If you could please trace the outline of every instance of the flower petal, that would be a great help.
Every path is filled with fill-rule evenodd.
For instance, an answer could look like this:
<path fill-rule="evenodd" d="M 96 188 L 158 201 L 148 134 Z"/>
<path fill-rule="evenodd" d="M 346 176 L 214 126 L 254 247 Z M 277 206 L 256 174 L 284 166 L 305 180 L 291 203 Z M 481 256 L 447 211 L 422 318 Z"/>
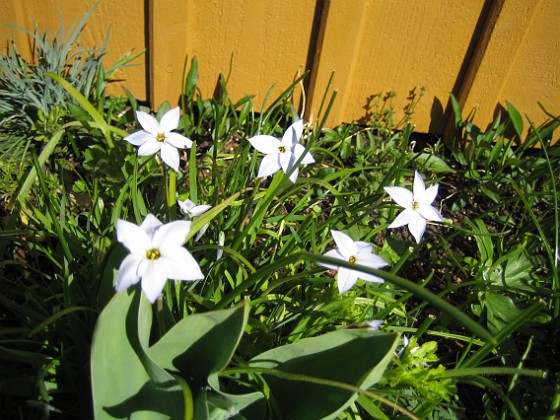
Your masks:
<path fill-rule="evenodd" d="M 295 144 L 298 143 L 303 133 L 304 123 L 303 125 L 303 120 L 298 120 L 288 127 L 283 136 L 281 141 L 281 145 L 286 147 L 290 147 Z"/>
<path fill-rule="evenodd" d="M 373 252 L 373 248 L 372 245 L 366 242 L 360 241 L 356 241 L 355 244 L 358 250 L 357 254 L 367 253 L 371 253 Z"/>
<path fill-rule="evenodd" d="M 160 296 L 168 278 L 167 274 L 167 270 L 164 259 L 160 258 L 160 259 L 151 261 L 147 260 L 144 260 L 141 266 L 142 275 L 141 286 L 146 296 L 151 303 L 154 303 L 156 299 Z"/>
<path fill-rule="evenodd" d="M 197 242 L 204 234 L 208 228 L 209 226 L 209 224 L 207 223 L 198 231 L 195 238 L 194 237 L 194 242 Z"/>
<path fill-rule="evenodd" d="M 116 228 L 117 240 L 121 243 L 134 254 L 143 255 L 147 250 L 151 248 L 151 239 L 142 228 L 130 222 L 119 219 L 116 224 Z"/>
<path fill-rule="evenodd" d="M 148 235 L 150 239 L 153 238 L 155 232 L 159 227 L 163 225 L 163 224 L 157 217 L 150 213 L 145 217 L 145 218 L 140 226 L 143 231 Z"/>
<path fill-rule="evenodd" d="M 186 148 L 191 148 L 193 141 L 188 138 L 178 133 L 172 132 L 165 134 L 166 140 L 164 141 L 174 147 L 181 149 Z"/>
<path fill-rule="evenodd" d="M 156 153 L 160 150 L 163 143 L 158 141 L 153 137 L 152 137 L 139 147 L 138 151 L 138 155 L 141 156 L 148 156 L 152 155 Z"/>
<path fill-rule="evenodd" d="M 116 291 L 119 292 L 138 282 L 141 279 L 137 272 L 139 266 L 143 259 L 142 257 L 136 254 L 128 254 L 125 258 L 121 263 L 119 269 L 117 277 Z"/>
<path fill-rule="evenodd" d="M 439 185 L 438 184 L 434 184 L 425 190 L 424 195 L 420 198 L 417 201 L 421 203 L 431 205 L 431 204 L 435 199 L 438 193 L 438 189 Z"/>
<path fill-rule="evenodd" d="M 331 234 L 333 237 L 340 253 L 343 256 L 344 260 L 348 260 L 351 256 L 355 256 L 358 252 L 358 248 L 350 236 L 340 231 L 336 230 L 331 230 Z"/>
<path fill-rule="evenodd" d="M 323 254 L 324 256 L 338 259 L 345 260 L 345 259 L 336 248 L 332 250 L 330 250 Z M 333 265 L 325 263 L 317 263 L 321 266 L 328 268 L 329 269 L 336 270 L 340 269 L 338 265 Z"/>
<path fill-rule="evenodd" d="M 276 138 L 272 136 L 268 135 L 258 135 L 248 139 L 252 146 L 256 149 L 262 153 L 269 155 L 270 154 L 279 154 L 280 141 Z"/>
<path fill-rule="evenodd" d="M 369 268 L 378 269 L 384 267 L 388 265 L 386 261 L 377 255 L 370 252 L 365 253 L 360 253 L 357 255 L 356 264 L 364 266 Z M 369 282 L 382 283 L 385 281 L 381 278 L 374 275 L 356 270 L 356 274 L 358 278 Z"/>
<path fill-rule="evenodd" d="M 406 188 L 393 186 L 394 187 L 384 187 L 385 190 L 398 205 L 402 207 L 407 208 L 411 207 L 414 198 L 412 192 Z"/>
<path fill-rule="evenodd" d="M 315 162 L 314 158 L 308 150 L 306 150 L 304 146 L 300 144 L 296 144 L 294 147 L 293 154 L 295 155 L 295 159 L 294 160 L 298 161 L 303 154 L 304 154 L 304 156 L 300 163 L 306 165 L 311 164 Z"/>
<path fill-rule="evenodd" d="M 410 223 L 411 215 L 411 214 L 416 213 L 410 208 L 406 208 L 400 213 L 388 227 L 389 228 L 397 228 L 406 225 Z"/>
<path fill-rule="evenodd" d="M 171 145 L 167 143 L 163 143 L 161 146 L 161 158 L 166 164 L 177 172 L 179 171 L 180 158 L 179 153 L 177 149 Z"/>
<path fill-rule="evenodd" d="M 297 180 L 299 173 L 299 168 L 296 167 L 290 175 L 289 178 L 291 182 L 295 184 Z"/>
<path fill-rule="evenodd" d="M 195 217 L 201 215 L 213 207 L 209 205 L 198 205 L 191 209 L 190 213 L 191 215 L 191 217 Z"/>
<path fill-rule="evenodd" d="M 443 218 L 441 214 L 437 209 L 430 205 L 420 203 L 417 209 L 416 210 L 421 216 L 427 220 L 433 221 L 437 221 L 442 222 Z"/>
<path fill-rule="evenodd" d="M 410 215 L 410 220 L 408 224 L 408 229 L 409 227 L 410 232 L 416 240 L 417 243 L 420 243 L 421 240 L 426 228 L 426 220 L 418 213 L 413 211 Z"/>
<path fill-rule="evenodd" d="M 344 267 L 340 267 L 337 276 L 337 283 L 339 291 L 341 294 L 349 290 L 357 281 L 356 272 L 348 269 Z"/>
<path fill-rule="evenodd" d="M 167 275 L 169 279 L 187 281 L 191 281 L 203 279 L 204 277 L 197 262 L 185 248 L 181 247 L 177 247 L 169 250 L 166 250 L 165 257 L 162 257 L 162 262 L 165 262 Z"/>
<path fill-rule="evenodd" d="M 182 247 L 191 228 L 191 221 L 179 220 L 161 226 L 155 233 L 152 242 L 153 246 L 161 251 L 162 255 L 166 254 L 170 249 Z"/>
<path fill-rule="evenodd" d="M 425 185 L 423 180 L 418 171 L 415 171 L 415 173 L 413 185 L 413 193 L 414 201 L 421 202 L 425 194 Z"/>
<path fill-rule="evenodd" d="M 161 132 L 167 134 L 178 127 L 180 119 L 180 107 L 175 107 L 166 112 L 162 117 L 160 121 L 159 125 Z"/>
<path fill-rule="evenodd" d="M 124 139 L 133 145 L 138 146 L 140 146 L 150 139 L 154 139 L 154 136 L 146 131 L 142 130 L 137 132 L 136 132 L 124 137 Z"/>
<path fill-rule="evenodd" d="M 264 156 L 262 160 L 259 168 L 258 177 L 266 177 L 275 173 L 282 168 L 279 163 L 278 154 L 269 154 Z"/>
<path fill-rule="evenodd" d="M 141 111 L 137 111 L 136 114 L 139 123 L 145 131 L 151 134 L 155 137 L 160 133 L 160 126 L 158 121 L 151 115 L 145 112 Z"/>
<path fill-rule="evenodd" d="M 377 255 L 370 252 L 371 253 L 358 253 L 356 261 L 356 264 L 363 265 L 370 268 L 377 269 L 387 266 L 388 264 L 384 259 Z"/>
<path fill-rule="evenodd" d="M 280 165 L 283 171 L 287 174 L 294 162 L 293 159 L 293 155 L 290 150 L 289 152 L 288 149 L 286 152 L 278 154 Z"/>
<path fill-rule="evenodd" d="M 181 201 L 179 199 L 178 204 L 181 210 L 184 213 L 190 216 L 191 216 L 191 211 L 196 205 L 194 202 L 188 199 Z"/>
<path fill-rule="evenodd" d="M 384 283 L 384 280 L 381 278 L 377 276 L 372 275 L 367 273 L 361 272 L 356 272 L 359 279 L 369 282 L 378 283 Z"/>

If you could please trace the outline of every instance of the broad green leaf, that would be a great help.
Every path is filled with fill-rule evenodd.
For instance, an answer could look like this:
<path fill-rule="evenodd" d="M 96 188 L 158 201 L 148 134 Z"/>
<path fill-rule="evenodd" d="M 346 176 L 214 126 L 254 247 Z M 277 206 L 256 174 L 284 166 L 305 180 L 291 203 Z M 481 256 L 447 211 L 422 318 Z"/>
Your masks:
<path fill-rule="evenodd" d="M 307 419 L 334 418 L 360 395 L 343 384 L 362 389 L 367 389 L 379 381 L 389 362 L 397 343 L 397 335 L 358 329 L 342 329 L 317 337 L 303 339 L 293 344 L 270 350 L 255 357 L 249 362 L 252 368 L 263 369 L 262 375 L 270 389 L 270 394 L 281 418 L 302 420 Z"/>
<path fill-rule="evenodd" d="M 460 127 L 463 122 L 462 114 L 461 111 L 461 107 L 456 97 L 452 94 L 450 96 L 450 100 L 454 114 L 455 118 L 455 125 L 456 127 Z"/>
<path fill-rule="evenodd" d="M 160 366 L 187 380 L 195 397 L 195 419 L 200 417 L 196 407 L 200 402 L 200 398 L 214 401 L 220 399 L 224 400 L 220 408 L 226 407 L 229 414 L 241 412 L 257 413 L 264 411 L 264 403 L 262 394 L 254 393 L 243 395 L 228 395 L 220 389 L 218 375 L 229 363 L 245 329 L 249 308 L 248 304 L 244 304 L 231 309 L 194 314 L 183 319 L 174 326 L 156 343 L 148 351 L 149 355 Z M 200 393 L 210 385 L 216 394 L 205 393 L 203 398 Z"/>
<path fill-rule="evenodd" d="M 490 266 L 493 261 L 494 247 L 490 233 L 488 229 L 483 221 L 479 219 L 474 219 L 473 221 L 467 220 L 466 223 L 468 225 L 472 228 L 473 233 L 480 255 L 480 260 L 483 265 Z"/>
<path fill-rule="evenodd" d="M 535 319 L 535 317 L 543 310 L 543 303 L 539 301 L 532 303 L 529 307 L 520 310 L 518 315 L 503 326 L 496 334 L 493 340 L 486 343 L 471 356 L 462 364 L 462 368 L 469 368 L 478 366 L 494 349 L 507 339 L 510 338 L 513 333 L 528 322 Z"/>
<path fill-rule="evenodd" d="M 517 110 L 512 104 L 507 101 L 506 100 L 506 105 L 509 117 L 519 138 L 521 139 L 522 138 L 523 126 L 523 120 L 520 114 Z"/>
<path fill-rule="evenodd" d="M 243 305 L 233 309 L 194 314 L 187 316 L 170 329 L 163 337 L 148 350 L 149 354 L 159 365 L 188 379 L 191 384 L 201 387 L 207 386 L 209 376 L 218 372 L 225 368 L 234 352 L 244 330 L 248 314 L 248 305 Z"/>
<path fill-rule="evenodd" d="M 492 148 L 488 157 L 488 161 L 487 164 L 488 170 L 492 170 L 489 166 L 492 162 L 496 161 L 499 157 L 505 153 L 504 148 L 504 137 L 500 137 L 494 144 Z"/>
<path fill-rule="evenodd" d="M 495 286 L 501 286 L 511 291 L 520 290 L 525 290 L 534 291 L 535 287 L 531 284 L 532 280 L 531 276 L 534 269 L 532 262 L 527 257 L 524 252 L 525 248 L 522 246 L 506 254 L 498 259 L 485 273 L 485 279 Z"/>
<path fill-rule="evenodd" d="M 522 311 L 518 308 L 510 297 L 495 293 L 485 293 L 485 304 L 487 311 L 487 317 L 488 327 L 491 332 L 495 334 L 503 329 L 507 325 L 509 324 L 520 315 Z"/>
<path fill-rule="evenodd" d="M 153 364 L 149 366 L 150 372 L 146 369 L 146 355 L 140 342 L 146 339 L 139 336 L 139 308 L 143 311 L 150 308 L 140 305 L 140 299 L 145 300 L 137 287 L 116 294 L 103 311 L 98 319 L 94 333 L 92 345 L 91 364 L 92 389 L 95 419 L 121 418 L 152 419 L 184 418 L 184 401 L 182 388 L 174 378 L 161 369 L 157 372 L 158 380 L 153 379 L 156 368 Z M 140 316 L 143 320 L 142 335 L 146 333 L 145 326 L 152 320 L 145 314 Z"/>
<path fill-rule="evenodd" d="M 432 154 L 428 153 L 421 153 L 416 156 L 417 160 L 422 163 L 424 169 L 436 173 L 455 173 L 456 171 L 452 168 L 442 159 Z"/>
<path fill-rule="evenodd" d="M 481 183 L 479 186 L 480 189 L 485 195 L 496 203 L 500 203 L 500 192 L 496 184 L 496 183 L 491 180 Z"/>
<path fill-rule="evenodd" d="M 191 62 L 191 66 L 189 70 L 185 81 L 184 92 L 188 99 L 190 101 L 194 100 L 195 91 L 198 84 L 198 61 L 196 55 Z"/>

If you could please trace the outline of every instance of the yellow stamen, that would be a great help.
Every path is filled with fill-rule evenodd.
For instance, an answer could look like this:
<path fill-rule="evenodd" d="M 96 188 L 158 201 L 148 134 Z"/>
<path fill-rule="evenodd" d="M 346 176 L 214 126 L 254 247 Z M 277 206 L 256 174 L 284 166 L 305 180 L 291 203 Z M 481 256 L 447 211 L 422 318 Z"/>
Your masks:
<path fill-rule="evenodd" d="M 357 260 L 355 256 L 350 256 L 349 261 L 351 263 L 355 263 Z"/>
<path fill-rule="evenodd" d="M 416 202 L 418 201 L 413 201 L 412 205 L 412 209 L 415 210 L 416 210 L 420 207 L 420 203 Z"/>
<path fill-rule="evenodd" d="M 156 140 L 159 142 L 164 142 L 165 140 L 165 135 L 160 133 L 156 136 Z"/>
<path fill-rule="evenodd" d="M 146 258 L 150 260 L 155 260 L 160 258 L 161 254 L 159 250 L 154 248 L 155 249 L 151 249 L 146 252 Z"/>
<path fill-rule="evenodd" d="M 284 146 L 279 146 L 278 150 L 279 150 L 280 153 L 285 153 L 286 150 Z"/>

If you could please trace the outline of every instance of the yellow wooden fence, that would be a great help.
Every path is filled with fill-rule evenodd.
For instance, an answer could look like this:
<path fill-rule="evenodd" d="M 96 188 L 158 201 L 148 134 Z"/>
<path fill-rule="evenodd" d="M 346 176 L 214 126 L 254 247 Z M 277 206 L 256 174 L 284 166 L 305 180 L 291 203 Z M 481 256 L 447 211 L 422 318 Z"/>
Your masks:
<path fill-rule="evenodd" d="M 538 102 L 553 114 L 560 114 L 560 1 L 554 0 L 208 0 L 100 0 L 82 36 L 82 42 L 87 46 L 101 45 L 109 28 L 111 32 L 106 65 L 110 64 L 128 51 L 145 49 L 149 52 L 135 66 L 121 71 L 111 93 L 119 93 L 122 83 L 138 98 L 148 100 L 155 109 L 164 101 L 177 103 L 181 88 L 181 79 L 185 57 L 197 56 L 199 61 L 199 86 L 204 98 L 212 95 L 220 73 L 229 74 L 228 90 L 234 100 L 252 93 L 258 112 L 268 90 L 273 86 L 277 95 L 296 77 L 307 69 L 312 72 L 304 84 L 306 101 L 302 101 L 301 91 L 296 98 L 296 107 L 305 106 L 305 118 L 314 119 L 329 80 L 334 70 L 332 87 L 338 94 L 328 122 L 329 127 L 354 120 L 366 123 L 374 107 L 376 99 L 393 90 L 398 95 L 391 100 L 399 118 L 403 115 L 410 93 L 425 88 L 425 94 L 416 108 L 413 119 L 419 132 L 445 133 L 453 117 L 449 108 L 449 95 L 454 92 L 466 113 L 476 109 L 475 123 L 485 129 L 508 100 L 537 124 L 547 119 Z M 34 20 L 41 29 L 56 31 L 62 21 L 67 29 L 94 4 L 94 0 L 3 0 L 0 4 L 0 39 L 6 46 L 12 35 L 21 48 L 30 48 L 28 37 L 5 24 L 14 24 L 32 29 Z"/>

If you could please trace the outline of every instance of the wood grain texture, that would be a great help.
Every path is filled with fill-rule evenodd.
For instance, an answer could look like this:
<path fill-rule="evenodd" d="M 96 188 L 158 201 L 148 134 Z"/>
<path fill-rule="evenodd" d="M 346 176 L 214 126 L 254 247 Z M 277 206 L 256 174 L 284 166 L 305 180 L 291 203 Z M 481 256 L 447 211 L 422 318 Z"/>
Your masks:
<path fill-rule="evenodd" d="M 460 70 L 483 4 L 482 0 L 470 0 L 447 2 L 429 0 L 425 1 L 384 1 L 340 2 L 333 0 L 329 4 L 324 23 L 326 27 L 322 41 L 319 62 L 315 64 L 317 68 L 310 114 L 316 113 L 318 95 L 325 89 L 331 70 L 335 71 L 334 88 L 338 89 L 338 98 L 328 123 L 333 125 L 340 121 L 356 120 L 366 122 L 371 112 L 369 99 L 377 95 L 383 96 L 389 91 L 395 91 L 398 95 L 391 101 L 397 112 L 397 120 L 403 117 L 409 92 L 422 86 L 426 87 L 426 95 L 417 107 L 414 121 L 419 131 L 443 131 L 443 112 Z"/>
<path fill-rule="evenodd" d="M 487 48 L 476 73 L 470 90 L 464 100 L 464 112 L 476 111 L 474 123 L 485 129 L 496 117 L 500 110 L 503 115 L 507 100 L 524 114 L 527 114 L 538 126 L 548 118 L 538 105 L 540 101 L 551 113 L 560 114 L 560 37 L 557 29 L 560 25 L 560 3 L 553 0 L 541 0 L 528 2 L 523 0 L 506 0 L 490 37 Z M 525 132 L 529 126 L 525 121 Z"/>
<path fill-rule="evenodd" d="M 173 1 L 151 0 L 154 19 L 153 40 L 155 75 L 153 97 L 153 104 L 157 108 L 162 101 L 177 101 L 181 86 L 181 79 L 185 57 L 191 58 L 196 55 L 199 63 L 199 87 L 203 97 L 211 97 L 221 72 L 228 78 L 228 90 L 234 101 L 246 95 L 255 95 L 255 103 L 258 111 L 268 90 L 275 84 L 274 94 L 279 95 L 283 89 L 289 86 L 298 71 L 303 73 L 306 63 L 313 20 L 314 6 L 312 2 L 302 2 L 298 0 L 286 0 L 279 2 L 254 0 L 222 1 L 203 1 L 189 0 L 182 2 L 179 8 L 170 6 Z"/>

